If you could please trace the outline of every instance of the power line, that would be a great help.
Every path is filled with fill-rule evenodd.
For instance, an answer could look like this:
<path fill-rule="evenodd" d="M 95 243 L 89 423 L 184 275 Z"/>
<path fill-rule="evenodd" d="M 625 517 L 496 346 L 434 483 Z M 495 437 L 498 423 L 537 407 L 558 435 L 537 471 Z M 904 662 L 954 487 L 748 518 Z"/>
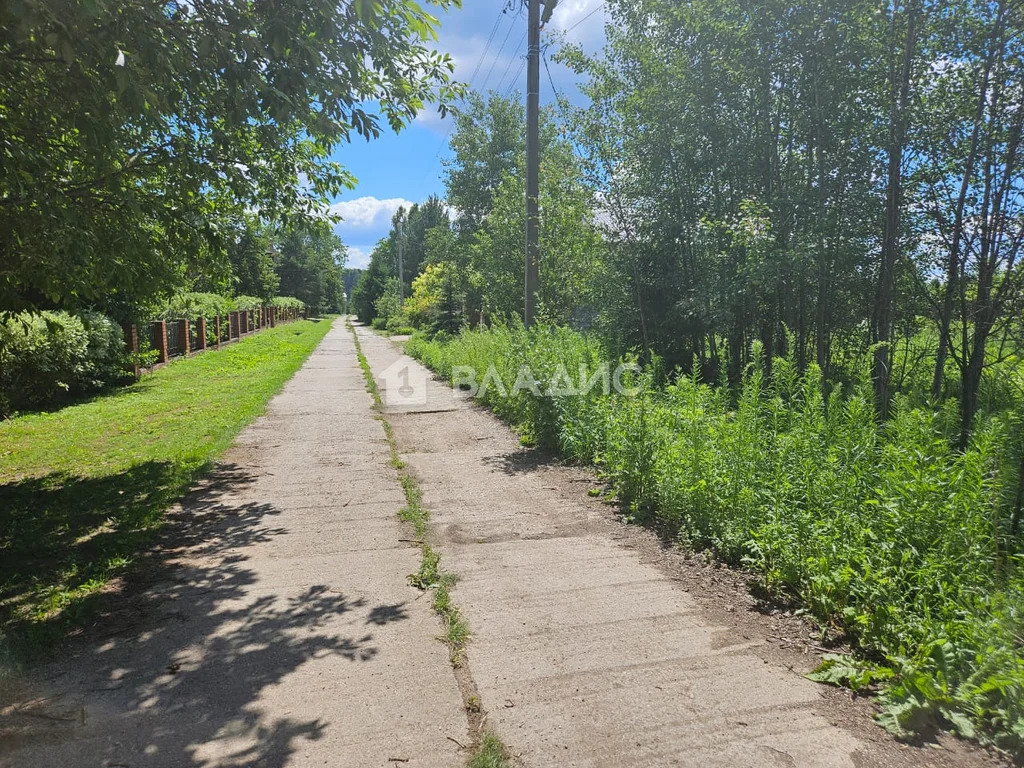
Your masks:
<path fill-rule="evenodd" d="M 604 3 L 600 2 L 596 7 L 580 19 L 570 27 L 564 30 L 565 35 L 569 33 L 603 8 Z"/>
<path fill-rule="evenodd" d="M 488 52 L 501 23 L 503 17 L 507 8 L 507 4 L 503 3 L 499 11 L 484 48 L 477 62 L 472 75 L 467 82 L 468 86 L 472 87 L 472 82 L 476 77 Z M 451 122 L 435 153 L 434 158 L 438 158 L 447 145 L 448 139 L 454 129 L 456 122 L 456 118 L 453 113 Z M 513 21 L 505 38 L 502 44 L 502 50 L 511 32 L 515 25 L 515 21 Z M 493 70 L 494 62 L 492 64 L 485 79 L 485 85 L 490 76 L 491 70 Z"/>
<path fill-rule="evenodd" d="M 556 103 L 561 103 L 563 96 L 559 92 L 554 82 L 552 74 L 549 65 L 546 50 L 542 52 L 542 60 L 549 79 L 549 83 L 555 96 Z"/>
<path fill-rule="evenodd" d="M 480 69 L 500 24 L 504 13 L 504 4 L 499 10 L 493 26 L 484 48 L 479 58 L 472 74 L 467 82 L 471 86 Z"/>
<path fill-rule="evenodd" d="M 514 88 L 519 77 L 526 65 L 526 58 L 525 56 L 521 58 L 519 67 L 509 82 L 508 87 L 504 93 L 502 98 L 508 98 L 508 97 Z"/>
<path fill-rule="evenodd" d="M 501 46 L 493 59 L 487 74 L 485 77 L 483 82 L 478 89 L 481 93 L 484 91 L 491 75 L 494 70 L 495 65 L 499 59 L 512 32 L 516 28 L 515 19 L 513 15 L 513 20 L 509 27 Z"/>
<path fill-rule="evenodd" d="M 501 87 L 512 66 L 518 58 L 512 55 L 506 68 L 498 82 L 495 91 L 497 92 L 501 92 Z M 526 33 L 524 32 L 518 43 L 514 46 L 513 51 L 520 51 L 526 39 Z"/>

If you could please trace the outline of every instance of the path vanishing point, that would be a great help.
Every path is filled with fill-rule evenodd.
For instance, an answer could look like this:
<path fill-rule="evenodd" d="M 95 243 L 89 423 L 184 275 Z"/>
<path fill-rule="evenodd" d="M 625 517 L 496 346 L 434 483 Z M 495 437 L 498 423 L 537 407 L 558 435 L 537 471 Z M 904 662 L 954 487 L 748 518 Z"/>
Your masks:
<path fill-rule="evenodd" d="M 430 540 L 459 581 L 451 593 L 472 631 L 462 669 L 453 671 L 430 601 L 406 579 L 419 567 L 420 551 L 398 513 L 405 503 L 384 430 L 359 367 L 353 332 L 340 320 L 258 420 L 244 430 L 213 472 L 174 511 L 153 563 L 124 588 L 132 596 L 103 636 L 36 673 L 31 682 L 51 705 L 46 716 L 0 750 L 2 768 L 65 766 L 183 768 L 262 766 L 419 768 L 465 766 L 480 720 L 507 745 L 518 766 L 624 766 L 833 767 L 984 764 L 966 748 L 931 749 L 900 746 L 870 722 L 868 708 L 801 677 L 815 659 L 780 654 L 741 594 L 735 614 L 707 609 L 696 587 L 661 558 L 653 534 L 618 522 L 608 506 L 586 494 L 597 482 L 582 469 L 562 467 L 536 456 L 494 417 L 433 379 L 394 343 L 361 327 L 354 328 L 386 403 L 383 414 L 430 511 Z M 397 366 L 426 381 L 425 403 L 388 405 L 389 375 Z"/>

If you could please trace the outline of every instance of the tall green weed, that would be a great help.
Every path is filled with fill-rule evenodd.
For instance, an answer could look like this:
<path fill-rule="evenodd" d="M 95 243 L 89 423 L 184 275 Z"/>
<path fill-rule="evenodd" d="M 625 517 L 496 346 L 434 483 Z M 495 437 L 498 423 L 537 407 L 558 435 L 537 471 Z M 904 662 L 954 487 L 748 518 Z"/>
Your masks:
<path fill-rule="evenodd" d="M 1011 524 L 1019 458 L 1019 426 L 1000 416 L 980 424 L 967 450 L 954 448 L 955 401 L 937 409 L 921 406 L 910 396 L 898 399 L 890 422 L 877 423 L 867 382 L 833 388 L 827 399 L 820 371 L 812 365 L 802 376 L 788 360 L 775 360 L 769 381 L 758 349 L 737 393 L 701 383 L 699 371 L 661 387 L 653 369 L 635 375 L 632 395 L 601 392 L 558 397 L 543 395 L 561 370 L 588 375 L 605 361 L 600 344 L 591 337 L 561 328 L 515 326 L 465 331 L 456 337 L 415 335 L 406 349 L 443 377 L 451 377 L 456 366 L 471 366 L 480 382 L 492 366 L 506 387 L 489 386 L 479 399 L 528 438 L 573 460 L 596 464 L 630 515 L 657 527 L 662 534 L 748 569 L 762 592 L 800 605 L 828 633 L 843 633 L 857 651 L 857 660 L 823 673 L 821 679 L 852 681 L 849 669 L 859 669 L 858 680 L 884 680 L 882 723 L 895 732 L 909 732 L 938 717 L 960 733 L 1024 757 L 1024 574 L 1021 537 Z M 525 364 L 538 380 L 541 397 L 509 387 Z"/>

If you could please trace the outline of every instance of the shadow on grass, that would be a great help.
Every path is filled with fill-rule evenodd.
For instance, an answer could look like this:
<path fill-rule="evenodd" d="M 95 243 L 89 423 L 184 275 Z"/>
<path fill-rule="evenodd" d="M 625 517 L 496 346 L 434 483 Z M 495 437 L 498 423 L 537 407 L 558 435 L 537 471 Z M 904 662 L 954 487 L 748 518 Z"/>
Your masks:
<path fill-rule="evenodd" d="M 255 482 L 250 472 L 232 465 L 220 465 L 187 494 L 117 580 L 117 586 L 84 598 L 90 617 L 51 663 L 38 665 L 5 694 L 0 676 L 0 765 L 8 755 L 17 764 L 41 766 L 92 765 L 144 765 L 162 768 L 281 766 L 345 723 L 337 720 L 339 690 L 326 689 L 325 669 L 344 679 L 336 665 L 380 663 L 374 635 L 409 617 L 403 603 L 374 605 L 337 582 L 338 574 L 316 574 L 314 583 L 275 569 L 288 558 L 271 558 L 259 571 L 249 562 L 255 547 L 298 535 L 276 521 L 282 510 L 267 502 L 239 500 L 235 492 Z M 18 549 L 17 584 L 29 583 L 24 569 L 39 568 L 52 575 L 73 556 L 60 553 L 63 545 L 81 560 L 139 543 L 135 537 L 152 530 L 153 514 L 180 478 L 173 467 L 152 463 L 104 480 L 67 482 L 54 488 L 40 481 L 5 488 L 6 499 L 19 499 L 19 514 L 4 516 L 22 532 L 49 536 L 44 550 Z M 109 534 L 101 522 L 113 512 L 119 525 Z M 81 520 L 74 513 L 77 499 L 86 499 Z M 46 513 L 43 520 L 32 521 L 30 508 Z M 74 536 L 94 532 L 86 542 Z"/>
<path fill-rule="evenodd" d="M 11 412 L 5 413 L 0 412 L 0 423 L 28 416 L 35 416 L 56 413 L 71 407 L 81 406 L 125 393 L 139 393 L 147 391 L 152 387 L 152 383 L 147 376 L 137 379 L 131 376 L 127 376 L 119 380 L 106 385 L 98 389 L 93 389 L 85 392 L 71 393 L 56 396 L 48 403 L 22 404 Z"/>
<path fill-rule="evenodd" d="M 102 598 L 105 584 L 131 567 L 139 551 L 151 540 L 168 507 L 207 466 L 148 461 L 121 473 L 91 478 L 54 474 L 0 485 L 0 625 L 16 657 L 27 661 L 45 652 L 66 633 L 88 619 Z"/>

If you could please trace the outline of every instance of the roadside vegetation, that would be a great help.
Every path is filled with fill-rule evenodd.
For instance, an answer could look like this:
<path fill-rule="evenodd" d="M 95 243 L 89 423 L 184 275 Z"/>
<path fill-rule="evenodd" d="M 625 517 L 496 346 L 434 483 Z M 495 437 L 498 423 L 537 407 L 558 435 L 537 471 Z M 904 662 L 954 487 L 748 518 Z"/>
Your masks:
<path fill-rule="evenodd" d="M 486 387 L 479 399 L 532 441 L 573 461 L 595 464 L 630 518 L 654 527 L 668 540 L 709 553 L 749 571 L 759 593 L 794 605 L 817 620 L 825 640 L 845 640 L 857 650 L 854 658 L 831 657 L 816 677 L 867 691 L 881 684 L 882 723 L 899 735 L 942 719 L 962 733 L 1019 753 L 1024 722 L 1024 586 L 1015 447 L 1019 434 L 1012 415 L 993 416 L 976 430 L 967 449 L 957 450 L 958 419 L 955 407 L 934 409 L 899 396 L 888 421 L 879 424 L 873 406 L 868 359 L 861 379 L 827 393 L 815 365 L 801 375 L 790 360 L 776 358 L 771 378 L 764 376 L 763 352 L 758 348 L 738 390 L 702 383 L 699 371 L 669 378 L 657 364 L 647 364 L 628 384 L 638 387 L 638 394 L 603 393 L 600 386 L 586 394 L 549 397 L 547 388 L 556 381 L 588 379 L 607 358 L 598 339 L 566 329 L 497 326 L 452 337 L 416 335 L 405 348 L 445 378 L 459 365 L 473 368 L 478 384 L 492 367 L 504 384 Z M 512 387 L 524 365 L 539 382 L 539 395 Z"/>
<path fill-rule="evenodd" d="M 159 528 L 165 512 L 231 443 L 237 433 L 264 410 L 266 403 L 294 373 L 327 332 L 331 322 L 301 320 L 258 333 L 225 348 L 170 363 L 126 388 L 51 412 L 26 415 L 0 422 L 0 638 L 19 658 L 30 659 L 43 655 L 57 642 L 81 625 L 104 603 L 104 593 L 114 579 L 125 573 Z"/>

